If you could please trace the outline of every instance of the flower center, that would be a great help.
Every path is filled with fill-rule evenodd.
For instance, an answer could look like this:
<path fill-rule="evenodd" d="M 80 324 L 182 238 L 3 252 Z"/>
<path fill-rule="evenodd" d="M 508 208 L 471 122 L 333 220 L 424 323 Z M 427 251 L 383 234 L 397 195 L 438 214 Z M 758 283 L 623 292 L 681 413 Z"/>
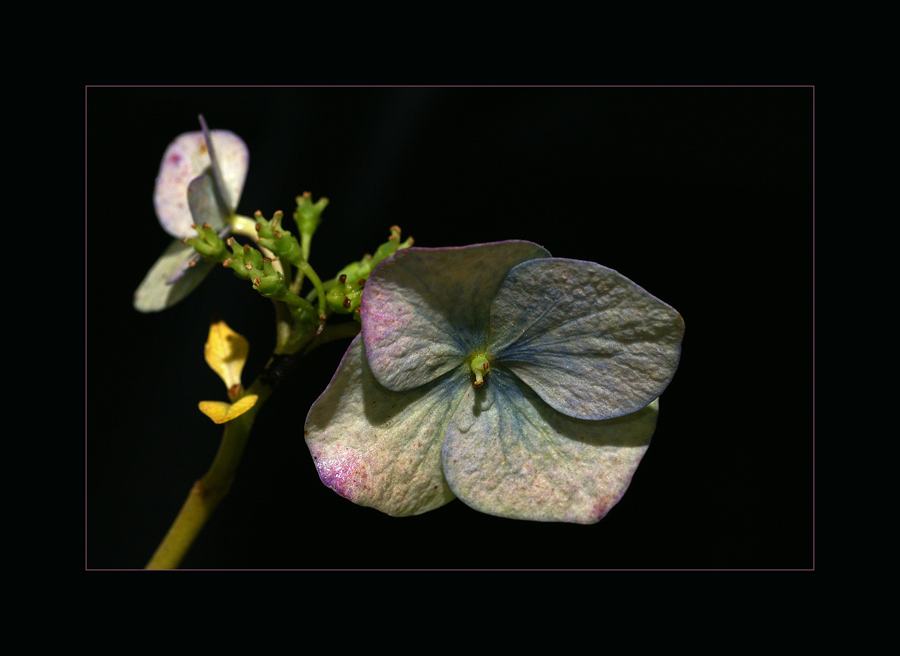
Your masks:
<path fill-rule="evenodd" d="M 473 386 L 477 388 L 482 386 L 484 383 L 484 376 L 488 374 L 490 369 L 490 364 L 488 358 L 482 354 L 481 355 L 477 355 L 470 361 L 470 367 L 475 376 L 475 380 L 473 382 Z"/>

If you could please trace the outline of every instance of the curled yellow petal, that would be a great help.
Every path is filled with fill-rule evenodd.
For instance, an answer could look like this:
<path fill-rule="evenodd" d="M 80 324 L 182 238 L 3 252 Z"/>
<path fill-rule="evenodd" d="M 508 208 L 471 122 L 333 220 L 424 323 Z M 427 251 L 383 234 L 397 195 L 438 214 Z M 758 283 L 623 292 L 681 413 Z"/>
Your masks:
<path fill-rule="evenodd" d="M 217 401 L 201 401 L 198 405 L 200 410 L 217 424 L 225 423 L 232 420 L 250 410 L 256 403 L 258 396 L 250 394 L 243 397 L 233 404 Z"/>
<path fill-rule="evenodd" d="M 209 333 L 205 348 L 205 359 L 208 364 L 220 377 L 225 383 L 226 387 L 230 389 L 241 384 L 241 374 L 248 355 L 249 345 L 246 338 L 235 332 L 220 318 L 214 317 L 210 325 Z"/>

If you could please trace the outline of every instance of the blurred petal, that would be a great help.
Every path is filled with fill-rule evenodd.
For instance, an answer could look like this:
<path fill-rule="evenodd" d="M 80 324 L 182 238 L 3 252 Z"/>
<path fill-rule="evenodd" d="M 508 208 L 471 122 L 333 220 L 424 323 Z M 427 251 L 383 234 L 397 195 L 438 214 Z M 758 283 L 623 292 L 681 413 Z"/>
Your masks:
<path fill-rule="evenodd" d="M 235 178 L 234 174 L 241 171 L 243 166 L 243 174 L 246 174 L 248 161 L 246 157 L 247 149 L 225 145 L 219 153 L 219 145 L 224 143 L 220 138 L 212 139 L 212 133 L 207 126 L 204 117 L 200 114 L 199 119 L 209 153 L 211 170 L 219 196 L 227 214 L 231 214 L 236 207 L 243 185 L 244 177 Z M 232 189 L 237 183 L 236 194 Z M 226 179 L 226 174 L 233 177 Z"/>
<path fill-rule="evenodd" d="M 451 422 L 443 448 L 443 469 L 450 487 L 463 502 L 479 511 L 509 518 L 539 521 L 557 521 L 586 524 L 598 521 L 620 500 L 648 446 L 656 425 L 658 401 L 630 415 L 602 421 L 586 421 L 565 416 L 552 409 L 527 387 L 505 372 L 494 370 L 488 383 L 480 389 L 469 387 Z"/>
<path fill-rule="evenodd" d="M 306 440 L 322 482 L 340 495 L 360 505 L 372 507 L 393 516 L 416 515 L 441 506 L 454 498 L 444 479 L 441 467 L 441 446 L 452 412 L 466 387 L 467 376 L 462 368 L 418 389 L 407 392 L 390 392 L 376 381 L 366 361 L 362 338 L 357 336 L 348 349 L 332 381 L 310 410 L 305 425 Z"/>
<path fill-rule="evenodd" d="M 212 228 L 218 232 L 224 227 L 227 215 L 223 213 L 216 196 L 215 183 L 211 173 L 207 172 L 199 176 L 190 182 L 187 188 L 186 194 L 193 223 L 201 227 L 204 223 L 209 223 Z M 192 236 L 196 236 L 196 230 L 192 229 Z"/>
<path fill-rule="evenodd" d="M 199 402 L 198 406 L 200 410 L 217 424 L 225 423 L 234 419 L 242 415 L 252 408 L 256 403 L 258 399 L 258 395 L 246 395 L 233 403 L 229 403 L 216 401 L 203 401 Z"/>
<path fill-rule="evenodd" d="M 236 385 L 241 386 L 241 375 L 248 356 L 249 346 L 246 338 L 232 330 L 225 321 L 217 318 L 211 322 L 207 341 L 204 350 L 205 359 L 210 368 L 218 374 L 229 390 Z"/>
<path fill-rule="evenodd" d="M 592 262 L 553 258 L 527 262 L 513 269 L 504 280 L 491 309 L 491 354 L 541 396 L 550 406 L 567 415 L 585 419 L 604 419 L 629 414 L 647 405 L 661 394 L 673 377 L 679 361 L 684 324 L 678 312 L 617 272 Z"/>
<path fill-rule="evenodd" d="M 180 238 L 194 236 L 191 226 L 194 222 L 187 201 L 187 190 L 190 182 L 208 170 L 212 171 L 209 153 L 203 130 L 180 135 L 168 146 L 161 163 L 154 191 L 154 205 L 162 227 L 173 236 Z M 249 152 L 243 140 L 232 132 L 224 130 L 212 130 L 210 134 L 210 141 L 214 146 L 217 159 L 217 166 L 224 184 L 223 201 L 227 196 L 231 204 L 225 208 L 228 214 L 233 212 L 240 197 L 246 177 L 249 164 Z"/>
<path fill-rule="evenodd" d="M 390 390 L 413 389 L 455 368 L 473 351 L 485 347 L 491 302 L 504 276 L 513 266 L 530 259 L 548 257 L 549 253 L 538 245 L 523 241 L 508 241 L 457 248 L 411 248 L 400 250 L 377 266 L 366 283 L 362 298 L 362 328 L 368 360 L 377 379 Z"/>
<path fill-rule="evenodd" d="M 153 312 L 162 310 L 177 303 L 190 293 L 212 270 L 215 263 L 199 259 L 193 246 L 184 244 L 176 238 L 167 248 L 162 255 L 151 268 L 134 294 L 133 302 L 136 309 L 142 312 Z M 196 262 L 194 266 L 189 267 L 189 262 L 193 258 Z M 171 279 L 177 280 L 169 285 Z"/>

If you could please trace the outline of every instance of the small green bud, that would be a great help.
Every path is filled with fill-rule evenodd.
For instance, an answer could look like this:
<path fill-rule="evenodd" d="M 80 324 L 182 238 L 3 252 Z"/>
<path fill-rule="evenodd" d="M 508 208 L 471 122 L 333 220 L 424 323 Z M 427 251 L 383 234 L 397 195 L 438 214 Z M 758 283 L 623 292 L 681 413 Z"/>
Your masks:
<path fill-rule="evenodd" d="M 357 311 L 360 305 L 363 287 L 365 283 L 365 279 L 360 277 L 350 277 L 347 273 L 343 273 L 338 276 L 337 281 L 328 291 L 326 295 L 326 302 L 332 311 L 339 314 L 349 314 Z"/>
<path fill-rule="evenodd" d="M 473 382 L 473 386 L 477 388 L 482 386 L 485 383 L 483 377 L 489 373 L 490 367 L 490 363 L 487 357 L 483 354 L 475 355 L 470 362 L 470 368 L 476 378 Z"/>
<path fill-rule="evenodd" d="M 230 268 L 234 271 L 237 276 L 243 279 L 249 279 L 251 274 L 245 267 L 245 263 L 244 259 L 245 253 L 250 247 L 247 245 L 242 245 L 236 241 L 232 236 L 225 242 L 232 249 L 232 254 L 223 261 L 223 266 Z"/>
<path fill-rule="evenodd" d="M 297 208 L 293 215 L 295 221 L 302 236 L 308 239 L 314 234 L 321 220 L 321 214 L 329 202 L 327 198 L 320 198 L 315 204 L 311 200 L 311 192 L 304 192 L 304 194 L 296 198 Z"/>
<path fill-rule="evenodd" d="M 258 244 L 271 251 L 279 258 L 297 265 L 303 258 L 301 247 L 296 238 L 287 230 L 283 226 L 283 215 L 282 211 L 276 211 L 271 221 L 265 220 L 260 212 L 256 212 L 254 217 L 257 221 L 256 228 L 259 235 Z"/>
<path fill-rule="evenodd" d="M 248 244 L 241 245 L 233 238 L 229 238 L 225 243 L 231 248 L 232 252 L 231 256 L 224 259 L 222 263 L 225 267 L 231 268 L 237 276 L 245 280 L 252 280 L 263 274 L 263 258 L 260 252 Z"/>
<path fill-rule="evenodd" d="M 225 241 L 221 239 L 208 222 L 200 226 L 192 225 L 197 232 L 198 236 L 193 238 L 188 238 L 182 239 L 183 243 L 192 245 L 198 254 L 206 258 L 220 262 L 224 260 L 227 256 L 227 252 L 225 246 Z"/>
<path fill-rule="evenodd" d="M 244 250 L 244 267 L 248 270 L 262 270 L 263 266 L 263 256 L 259 251 L 249 245 L 245 245 Z"/>
<path fill-rule="evenodd" d="M 278 298 L 287 291 L 284 284 L 284 276 L 279 272 L 274 269 L 269 258 L 265 258 L 263 265 L 262 275 L 258 276 L 253 279 L 253 286 L 264 296 L 274 298 Z"/>

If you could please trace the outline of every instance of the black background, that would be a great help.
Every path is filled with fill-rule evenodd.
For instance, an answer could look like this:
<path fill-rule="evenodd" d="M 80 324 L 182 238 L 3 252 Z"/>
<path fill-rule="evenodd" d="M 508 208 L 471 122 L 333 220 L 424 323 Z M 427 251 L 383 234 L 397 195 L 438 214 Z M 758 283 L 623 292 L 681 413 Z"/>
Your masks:
<path fill-rule="evenodd" d="M 681 366 L 662 399 L 659 427 L 626 495 L 601 523 L 589 526 L 519 522 L 476 513 L 458 500 L 420 517 L 392 518 L 342 499 L 320 483 L 302 436 L 305 413 L 333 375 L 346 343 L 331 344 L 312 354 L 261 412 L 231 491 L 201 534 L 182 567 L 202 569 L 658 569 L 806 569 L 814 567 L 813 302 L 813 87 L 372 88 L 91 88 L 86 89 L 86 303 L 85 568 L 93 569 L 143 568 L 192 487 L 211 463 L 222 431 L 197 410 L 198 400 L 224 400 L 224 386 L 202 359 L 209 319 L 215 311 L 251 342 L 245 384 L 265 362 L 274 343 L 272 305 L 228 272 L 218 269 L 189 299 L 162 313 L 143 315 L 132 309 L 131 294 L 171 239 L 156 223 L 152 202 L 153 183 L 164 149 L 178 134 L 198 129 L 197 114 L 203 113 L 211 127 L 238 133 L 250 147 L 250 169 L 238 211 L 293 212 L 295 196 L 305 191 L 331 199 L 313 244 L 312 264 L 324 278 L 382 243 L 395 223 L 420 246 L 450 246 L 515 238 L 536 241 L 557 256 L 595 261 L 616 269 L 680 311 L 687 323 Z"/>

